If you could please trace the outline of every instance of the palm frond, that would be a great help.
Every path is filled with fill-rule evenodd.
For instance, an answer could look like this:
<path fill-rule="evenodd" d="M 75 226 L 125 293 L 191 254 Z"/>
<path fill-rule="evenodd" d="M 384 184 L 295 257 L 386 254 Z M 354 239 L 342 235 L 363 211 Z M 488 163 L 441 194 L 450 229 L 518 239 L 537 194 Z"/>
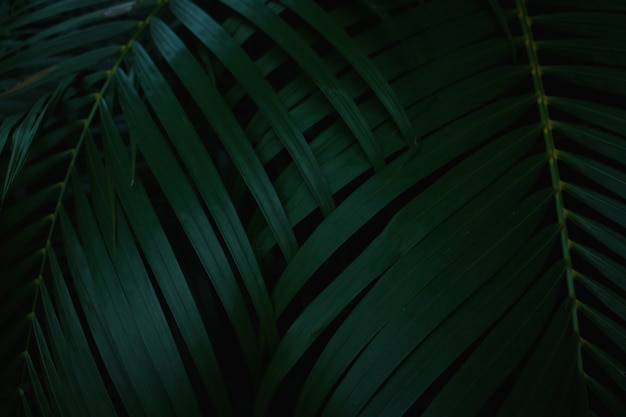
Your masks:
<path fill-rule="evenodd" d="M 228 0 L 206 4 L 189 0 L 112 2 L 40 1 L 6 5 L 0 38 L 0 166 L 2 170 L 0 324 L 6 330 L 0 344 L 2 415 L 178 415 L 261 416 L 287 413 L 300 416 L 475 415 L 624 415 L 626 383 L 626 149 L 624 100 L 626 10 L 620 1 L 436 1 L 269 2 Z"/>

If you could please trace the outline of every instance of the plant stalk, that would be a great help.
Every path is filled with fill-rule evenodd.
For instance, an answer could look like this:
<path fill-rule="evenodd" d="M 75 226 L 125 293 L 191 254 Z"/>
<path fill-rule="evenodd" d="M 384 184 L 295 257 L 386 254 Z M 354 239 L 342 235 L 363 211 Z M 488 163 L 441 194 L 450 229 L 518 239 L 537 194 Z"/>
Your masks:
<path fill-rule="evenodd" d="M 60 186 L 60 190 L 54 212 L 50 215 L 51 221 L 49 230 L 45 245 L 40 251 L 42 257 L 38 275 L 35 281 L 36 285 L 31 312 L 29 315 L 32 319 L 29 328 L 24 352 L 28 353 L 33 333 L 32 320 L 35 320 L 35 313 L 39 297 L 40 286 L 43 282 L 43 278 L 49 251 L 52 249 L 51 244 L 52 238 L 65 195 L 70 178 L 76 163 L 77 157 L 84 141 L 86 135 L 98 110 L 101 101 L 118 69 L 131 49 L 133 44 L 149 25 L 150 19 L 158 13 L 168 0 L 160 0 L 145 20 L 139 22 L 138 29 L 132 36 L 126 45 L 121 46 L 120 54 L 115 63 L 107 72 L 106 78 L 100 90 L 93 95 L 95 100 L 87 118 L 82 121 L 83 125 L 82 130 L 76 145 L 72 151 L 72 155 L 63 181 Z M 21 381 L 25 381 L 26 371 L 26 362 L 23 364 Z"/>
<path fill-rule="evenodd" d="M 537 98 L 537 103 L 540 116 L 545 145 L 548 156 L 548 160 L 552 183 L 555 195 L 555 202 L 557 217 L 560 227 L 561 246 L 564 259 L 566 263 L 566 278 L 568 295 L 572 301 L 572 327 L 578 338 L 577 359 L 577 367 L 580 374 L 584 375 L 582 359 L 581 343 L 574 280 L 575 275 L 571 260 L 571 244 L 569 238 L 567 224 L 567 211 L 564 206 L 563 197 L 563 184 L 560 179 L 558 167 L 558 150 L 555 146 L 553 132 L 553 124 L 549 112 L 549 99 L 545 92 L 542 80 L 542 71 L 537 54 L 537 45 L 534 39 L 532 29 L 532 22 L 526 7 L 526 0 L 516 0 L 516 4 L 523 35 L 523 39 L 530 65 L 530 69 Z"/>

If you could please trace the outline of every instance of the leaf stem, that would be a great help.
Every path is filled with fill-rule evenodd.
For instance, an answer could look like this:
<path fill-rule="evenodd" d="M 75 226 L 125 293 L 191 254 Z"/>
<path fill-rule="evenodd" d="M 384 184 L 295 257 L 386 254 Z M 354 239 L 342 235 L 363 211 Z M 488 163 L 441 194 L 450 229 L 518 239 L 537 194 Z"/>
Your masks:
<path fill-rule="evenodd" d="M 28 352 L 32 338 L 33 331 L 32 322 L 35 317 L 35 312 L 39 298 L 40 286 L 43 281 L 43 277 L 51 245 L 52 238 L 60 211 L 63 206 L 63 201 L 71 175 L 76 163 L 77 157 L 84 141 L 86 135 L 96 114 L 102 99 L 118 69 L 131 49 L 134 42 L 145 30 L 149 23 L 151 18 L 156 15 L 168 0 L 159 0 L 145 20 L 139 22 L 138 29 L 132 36 L 126 45 L 121 46 L 120 50 L 120 54 L 113 66 L 107 72 L 105 81 L 99 91 L 94 94 L 94 103 L 87 118 L 82 121 L 83 127 L 76 145 L 72 150 L 72 155 L 63 181 L 61 185 L 54 212 L 50 215 L 51 221 L 49 230 L 44 247 L 40 250 L 42 257 L 38 275 L 35 281 L 36 285 L 31 312 L 28 316 L 32 317 L 29 328 L 24 352 Z M 24 362 L 20 386 L 25 379 L 26 373 L 26 362 Z"/>
<path fill-rule="evenodd" d="M 572 300 L 572 327 L 579 340 L 577 352 L 577 369 L 583 375 L 583 369 L 580 336 L 574 280 L 574 272 L 571 260 L 570 243 L 566 221 L 567 215 L 563 200 L 563 184 L 560 179 L 557 162 L 558 158 L 558 151 L 554 143 L 553 130 L 553 123 L 550 117 L 548 106 L 549 100 L 545 92 L 542 79 L 542 71 L 537 54 L 537 45 L 534 39 L 532 29 L 532 22 L 526 7 L 526 0 L 516 0 L 518 15 L 521 25 L 524 41 L 530 65 L 530 69 L 537 98 L 537 102 L 548 159 L 550 172 L 555 194 L 555 202 L 558 221 L 560 226 L 561 246 L 564 259 L 566 263 L 566 276 L 568 295 Z"/>

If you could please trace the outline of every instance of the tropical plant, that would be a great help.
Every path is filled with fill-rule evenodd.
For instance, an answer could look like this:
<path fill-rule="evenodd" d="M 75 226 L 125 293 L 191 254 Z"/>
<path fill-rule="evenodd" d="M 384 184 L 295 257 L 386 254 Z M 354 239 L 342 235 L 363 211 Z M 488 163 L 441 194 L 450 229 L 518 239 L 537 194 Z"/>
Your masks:
<path fill-rule="evenodd" d="M 324 416 L 625 416 L 626 407 L 626 3 L 618 0 L 392 0 L 314 1 L 306 0 L 135 1 L 119 4 L 104 0 L 4 0 L 0 6 L 0 167 L 3 185 L 0 232 L 1 415 L 89 416 L 264 416 L 269 415 Z"/>

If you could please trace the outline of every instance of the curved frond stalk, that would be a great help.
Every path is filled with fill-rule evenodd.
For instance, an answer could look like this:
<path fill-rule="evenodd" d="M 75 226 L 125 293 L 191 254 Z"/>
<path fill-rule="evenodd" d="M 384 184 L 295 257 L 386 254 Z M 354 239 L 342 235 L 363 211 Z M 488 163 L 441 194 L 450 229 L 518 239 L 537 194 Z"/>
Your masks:
<path fill-rule="evenodd" d="M 571 259 L 569 234 L 566 220 L 567 214 L 563 200 L 563 183 L 560 178 L 558 164 L 558 151 L 554 143 L 553 128 L 553 122 L 550 118 L 548 106 L 549 99 L 544 88 L 542 77 L 542 69 L 537 54 L 537 45 L 533 37 L 532 20 L 527 11 L 526 0 L 516 0 L 517 10 L 524 38 L 523 42 L 526 49 L 530 66 L 530 70 L 537 99 L 537 103 L 545 146 L 548 157 L 548 161 L 553 189 L 557 217 L 560 228 L 561 248 L 566 265 L 566 278 L 569 297 L 575 301 L 576 295 L 574 281 L 574 272 Z M 572 303 L 572 326 L 576 335 L 580 336 L 577 307 L 577 303 Z M 580 343 L 577 355 L 577 365 L 580 375 L 584 373 Z"/>
<path fill-rule="evenodd" d="M 36 281 L 37 287 L 34 293 L 33 301 L 31 310 L 33 315 L 36 310 L 39 299 L 39 285 L 42 285 L 44 281 L 44 272 L 52 245 L 51 241 L 62 209 L 65 196 L 71 177 L 75 170 L 76 161 L 95 116 L 98 112 L 98 108 L 106 93 L 121 64 L 130 51 L 135 40 L 144 32 L 148 25 L 152 16 L 156 15 L 166 3 L 166 1 L 159 1 L 148 15 L 144 21 L 140 22 L 139 26 L 130 38 L 127 44 L 121 47 L 120 54 L 112 67 L 107 71 L 107 75 L 103 84 L 99 91 L 93 95 L 94 102 L 87 117 L 82 122 L 82 130 L 72 151 L 72 155 L 67 167 L 66 173 L 64 179 L 60 185 L 57 199 L 57 203 L 53 213 L 50 216 L 50 224 L 47 238 L 41 252 L 41 261 Z M 32 326 L 30 326 L 26 340 L 25 351 L 28 351 L 32 337 Z M 25 363 L 22 373 L 22 380 L 24 380 L 27 368 Z"/>

